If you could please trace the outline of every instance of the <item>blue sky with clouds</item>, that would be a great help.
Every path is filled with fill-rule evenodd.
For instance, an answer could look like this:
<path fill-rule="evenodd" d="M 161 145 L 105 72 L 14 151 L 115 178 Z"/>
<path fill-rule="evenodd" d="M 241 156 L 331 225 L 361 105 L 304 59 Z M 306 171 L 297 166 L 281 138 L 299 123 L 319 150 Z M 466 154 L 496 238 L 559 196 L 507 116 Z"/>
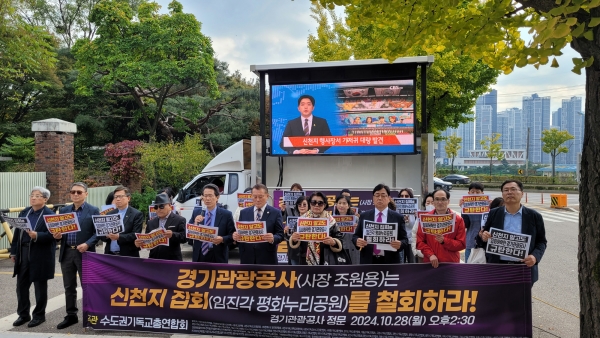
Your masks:
<path fill-rule="evenodd" d="M 179 0 L 184 7 L 184 11 L 194 14 L 202 24 L 202 32 L 211 38 L 218 59 L 229 63 L 231 71 L 238 70 L 247 78 L 257 77 L 248 70 L 252 64 L 270 64 L 308 62 L 308 54 L 307 41 L 308 35 L 316 32 L 316 22 L 310 16 L 310 0 Z M 522 108 L 522 97 L 537 93 L 541 96 L 551 96 L 551 108 L 553 112 L 561 106 L 561 100 L 576 96 L 585 96 L 585 77 L 571 73 L 572 57 L 578 57 L 577 53 L 568 47 L 558 59 L 560 67 L 557 69 L 542 65 L 538 71 L 532 65 L 521 69 L 516 68 L 511 74 L 500 76 L 494 88 L 498 90 L 498 111 L 513 107 Z M 170 0 L 156 0 L 165 11 Z"/>

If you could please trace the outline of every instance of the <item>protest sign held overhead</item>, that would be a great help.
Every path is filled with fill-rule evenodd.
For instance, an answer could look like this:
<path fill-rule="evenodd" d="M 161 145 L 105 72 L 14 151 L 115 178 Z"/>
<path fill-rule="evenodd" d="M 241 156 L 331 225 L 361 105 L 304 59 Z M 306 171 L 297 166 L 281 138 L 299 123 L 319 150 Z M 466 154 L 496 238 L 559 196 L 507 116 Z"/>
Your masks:
<path fill-rule="evenodd" d="M 218 229 L 217 227 L 214 227 L 202 225 L 186 224 L 186 238 L 206 242 L 210 242 L 217 237 Z"/>
<path fill-rule="evenodd" d="M 377 249 L 381 250 L 390 251 L 398 251 L 390 245 L 390 242 L 397 240 L 398 228 L 398 223 L 381 223 L 370 221 L 364 221 L 363 228 L 364 239 L 369 243 L 377 245 Z"/>
<path fill-rule="evenodd" d="M 461 214 L 481 214 L 488 213 L 490 209 L 489 206 L 490 200 L 488 195 L 467 195 L 462 197 L 463 202 Z"/>
<path fill-rule="evenodd" d="M 519 259 L 525 259 L 528 254 L 531 241 L 531 235 L 510 232 L 494 228 L 490 228 L 491 239 L 490 237 L 487 242 L 486 253 Z"/>
<path fill-rule="evenodd" d="M 420 221 L 420 225 L 422 229 L 423 233 L 433 235 L 442 235 L 453 232 L 455 228 L 455 214 L 453 213 L 451 214 L 445 214 L 441 215 L 433 214 L 421 214 L 419 217 Z"/>
<path fill-rule="evenodd" d="M 289 216 L 287 217 L 286 226 L 288 226 L 290 230 L 290 233 L 296 232 L 297 230 L 297 228 L 298 216 Z"/>
<path fill-rule="evenodd" d="M 43 217 L 49 232 L 53 235 L 59 233 L 64 234 L 76 232 L 80 231 L 80 225 L 78 221 L 78 218 L 75 212 L 70 213 L 57 215 L 44 215 Z"/>
<path fill-rule="evenodd" d="M 259 243 L 266 242 L 263 236 L 267 233 L 266 226 L 266 221 L 242 222 L 239 221 L 235 223 L 236 231 L 240 236 L 240 240 L 237 242 L 254 243 Z"/>
<path fill-rule="evenodd" d="M 109 234 L 120 233 L 124 231 L 123 221 L 120 214 L 112 214 L 110 215 L 92 215 L 92 219 L 96 232 L 97 236 L 105 236 Z"/>
<path fill-rule="evenodd" d="M 397 209 L 396 211 L 404 215 L 411 215 L 417 212 L 419 208 L 418 207 L 418 198 L 395 198 L 393 199 Z"/>
<path fill-rule="evenodd" d="M 100 216 L 101 215 L 106 215 L 110 212 L 114 210 L 116 210 L 116 208 L 115 206 L 111 204 L 112 205 L 103 205 L 101 208 Z"/>
<path fill-rule="evenodd" d="M 243 207 L 241 208 L 250 207 L 254 205 L 254 203 L 252 199 L 252 194 L 250 193 L 238 193 L 237 195 L 238 203 L 238 207 Z"/>
<path fill-rule="evenodd" d="M 345 233 L 354 234 L 356 228 L 357 222 L 356 216 L 352 215 L 333 215 L 333 217 L 336 221 L 336 225 L 337 225 L 340 232 Z"/>
<path fill-rule="evenodd" d="M 295 206 L 295 203 L 297 199 L 301 196 L 305 196 L 305 192 L 303 191 L 283 191 L 283 201 L 285 206 L 289 206 L 291 207 Z"/>
<path fill-rule="evenodd" d="M 26 217 L 20 217 L 16 218 L 8 217 L 4 217 L 5 221 L 14 229 L 21 229 L 26 231 L 28 230 L 32 230 L 31 224 L 28 218 Z"/>
<path fill-rule="evenodd" d="M 142 249 L 152 249 L 158 246 L 169 246 L 169 238 L 166 237 L 166 230 L 163 228 L 158 228 L 149 233 L 145 234 L 135 233 L 136 239 L 142 240 L 143 244 L 139 247 Z"/>
<path fill-rule="evenodd" d="M 329 235 L 329 220 L 324 218 L 307 218 L 299 217 L 297 225 L 297 231 L 300 235 L 300 241 L 319 242 L 323 241 Z"/>

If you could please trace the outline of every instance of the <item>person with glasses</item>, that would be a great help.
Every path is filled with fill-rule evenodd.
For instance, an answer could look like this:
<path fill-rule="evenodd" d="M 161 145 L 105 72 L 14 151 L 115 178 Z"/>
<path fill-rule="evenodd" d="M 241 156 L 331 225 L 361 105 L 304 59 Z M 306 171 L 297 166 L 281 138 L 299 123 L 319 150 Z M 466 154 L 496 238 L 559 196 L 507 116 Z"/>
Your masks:
<path fill-rule="evenodd" d="M 436 269 L 440 263 L 446 262 L 451 263 L 460 263 L 460 251 L 465 249 L 466 245 L 465 236 L 465 229 L 464 222 L 461 216 L 448 208 L 450 197 L 450 193 L 442 189 L 438 189 L 433 192 L 434 209 L 427 214 L 455 214 L 455 226 L 453 232 L 442 235 L 439 234 L 435 235 L 425 234 L 420 226 L 417 232 L 417 249 L 421 250 L 423 254 L 423 263 L 430 263 Z"/>
<path fill-rule="evenodd" d="M 297 231 L 293 233 L 289 241 L 289 246 L 300 250 L 300 265 L 338 265 L 337 260 L 334 254 L 343 251 L 342 234 L 335 223 L 335 220 L 327 210 L 329 205 L 324 194 L 320 192 L 314 192 L 309 198 L 310 210 L 301 216 L 307 218 L 320 218 L 329 220 L 329 236 L 325 238 L 322 242 L 309 242 L 300 240 L 300 235 Z"/>
<path fill-rule="evenodd" d="M 194 224 L 208 226 L 217 228 L 217 237 L 212 240 L 212 243 L 197 240 L 193 240 L 193 247 L 192 262 L 222 263 L 228 263 L 229 253 L 229 245 L 233 243 L 233 239 L 232 235 L 235 230 L 233 216 L 230 211 L 217 206 L 220 194 L 219 187 L 214 184 L 210 183 L 204 186 L 202 192 L 202 198 L 204 205 L 202 209 L 202 214 L 194 218 Z"/>
<path fill-rule="evenodd" d="M 252 198 L 254 203 L 254 207 L 249 207 L 241 210 L 240 215 L 240 221 L 250 222 L 259 221 L 265 221 L 267 234 L 262 237 L 267 242 L 257 243 L 238 243 L 240 254 L 240 264 L 253 264 L 278 265 L 277 252 L 277 246 L 284 239 L 281 211 L 267 204 L 269 196 L 268 188 L 262 184 L 256 184 L 252 189 Z M 233 240 L 237 242 L 241 238 L 237 231 L 233 233 Z"/>
<path fill-rule="evenodd" d="M 300 256 L 303 254 L 299 248 L 292 248 L 289 244 L 289 241 L 293 233 L 287 224 L 284 228 L 284 238 L 288 243 L 287 247 L 288 263 L 290 265 L 300 265 Z M 298 217 L 307 213 L 309 209 L 308 199 L 304 196 L 299 196 L 295 203 L 295 207 L 288 212 L 284 218 L 287 223 L 287 216 L 291 216 Z"/>
<path fill-rule="evenodd" d="M 31 225 L 31 230 L 14 229 L 10 255 L 14 265 L 13 277 L 17 276 L 17 311 L 18 317 L 12 326 L 19 326 L 29 322 L 28 327 L 35 327 L 45 322 L 45 311 L 48 299 L 48 280 L 54 278 L 56 241 L 48 230 L 42 215 L 51 215 L 55 213 L 45 205 L 50 197 L 50 191 L 45 188 L 37 186 L 30 191 L 30 206 L 19 213 L 18 217 L 28 218 Z M 30 310 L 31 305 L 29 291 L 32 283 L 34 284 L 36 304 L 31 317 Z"/>
<path fill-rule="evenodd" d="M 352 240 L 355 246 L 360 249 L 360 264 L 400 264 L 403 262 L 402 253 L 404 247 L 408 246 L 408 242 L 407 235 L 404 224 L 404 216 L 388 208 L 390 190 L 388 186 L 383 184 L 378 184 L 373 190 L 373 202 L 375 209 L 363 212 L 360 216 L 359 221 Z M 368 244 L 363 235 L 365 221 L 373 221 L 379 223 L 397 223 L 397 238 L 389 243 L 396 251 L 387 251 L 378 249 L 376 245 L 372 244 Z"/>
<path fill-rule="evenodd" d="M 140 248 L 135 245 L 136 235 L 134 234 L 142 232 L 144 217 L 143 213 L 129 205 L 131 194 L 128 188 L 123 186 L 119 186 L 114 190 L 113 203 L 117 209 L 111 211 L 106 215 L 111 215 L 120 214 L 123 221 L 124 229 L 123 233 L 110 234 L 99 238 L 106 243 L 105 248 L 105 254 L 132 257 L 139 257 Z"/>
<path fill-rule="evenodd" d="M 404 220 L 405 230 L 407 234 L 408 238 L 408 245 L 404 247 L 403 252 L 404 263 L 415 263 L 415 259 L 412 248 L 412 236 L 408 236 L 408 234 L 412 234 L 412 230 L 416 221 L 416 217 L 415 213 L 410 215 L 404 215 Z M 412 188 L 404 188 L 399 191 L 398 198 L 414 198 L 414 194 Z"/>
<path fill-rule="evenodd" d="M 58 233 L 54 235 L 55 240 L 60 240 L 60 246 L 59 259 L 63 276 L 63 283 L 65 290 L 66 311 L 67 315 L 62 322 L 57 325 L 57 329 L 63 329 L 72 325 L 78 322 L 77 293 L 77 273 L 79 276 L 81 285 L 82 269 L 82 253 L 87 251 L 94 252 L 98 241 L 92 219 L 92 215 L 99 215 L 100 212 L 98 208 L 85 202 L 88 195 L 88 186 L 82 182 L 74 182 L 70 189 L 70 198 L 73 204 L 63 207 L 59 210 L 59 214 L 76 213 L 81 230 L 79 232 L 64 234 Z"/>
<path fill-rule="evenodd" d="M 166 231 L 166 236 L 169 240 L 169 246 L 158 246 L 150 250 L 149 254 L 149 258 L 156 259 L 173 260 L 182 261 L 181 244 L 186 242 L 185 229 L 186 219 L 172 212 L 172 205 L 170 197 L 164 193 L 160 193 L 155 198 L 153 208 L 157 216 L 147 222 L 145 233 L 149 233 L 157 229 L 161 228 Z M 143 243 L 141 239 L 136 239 L 134 243 L 136 247 L 140 248 Z"/>
<path fill-rule="evenodd" d="M 414 260 L 415 263 L 423 263 L 423 255 L 422 251 L 417 249 L 417 231 L 419 228 L 419 220 L 417 219 L 414 226 L 412 227 L 411 234 L 411 248 L 415 259 Z M 426 194 L 422 202 L 422 206 L 425 211 L 429 211 L 434 210 L 434 204 L 433 193 L 431 192 Z"/>
<path fill-rule="evenodd" d="M 542 215 L 538 212 L 522 205 L 521 200 L 523 196 L 523 184 L 517 180 L 506 180 L 501 184 L 502 197 L 504 200 L 504 206 L 498 207 L 490 211 L 485 225 L 477 239 L 478 245 L 485 247 L 486 243 L 491 237 L 490 228 L 495 228 L 516 233 L 526 234 L 531 236 L 531 242 L 529 247 L 528 256 L 524 259 L 518 259 L 506 256 L 487 254 L 486 257 L 487 263 L 512 264 L 524 264 L 531 269 L 531 286 L 539 279 L 538 265 L 544 255 L 547 245 L 547 240 L 545 234 L 545 227 Z"/>
<path fill-rule="evenodd" d="M 465 257 L 464 261 L 467 263 L 472 249 L 476 248 L 476 239 L 482 227 L 481 221 L 483 216 L 480 214 L 464 214 L 460 216 L 462 216 L 465 224 L 466 234 L 466 244 Z M 469 186 L 468 195 L 480 195 L 484 193 L 484 187 L 482 183 L 476 182 L 472 182 Z M 459 203 L 459 207 L 463 205 L 463 200 L 461 199 Z"/>

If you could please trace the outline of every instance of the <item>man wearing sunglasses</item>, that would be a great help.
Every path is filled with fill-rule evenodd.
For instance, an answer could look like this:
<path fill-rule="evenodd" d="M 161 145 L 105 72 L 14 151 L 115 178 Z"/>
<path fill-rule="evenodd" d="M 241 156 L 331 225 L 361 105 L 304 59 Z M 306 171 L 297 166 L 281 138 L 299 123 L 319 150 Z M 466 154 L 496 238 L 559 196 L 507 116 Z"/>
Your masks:
<path fill-rule="evenodd" d="M 185 231 L 185 226 L 186 222 L 185 218 L 172 212 L 172 206 L 170 198 L 166 193 L 156 195 L 153 208 L 158 216 L 147 222 L 145 233 L 149 233 L 157 229 L 162 228 L 166 230 L 166 237 L 169 238 L 169 246 L 158 246 L 150 250 L 149 257 L 153 259 L 174 260 L 182 261 L 181 244 L 186 242 Z M 134 243 L 137 248 L 141 247 L 143 241 L 136 239 Z"/>
<path fill-rule="evenodd" d="M 114 198 L 113 203 L 117 209 L 110 212 L 106 215 L 111 215 L 120 214 L 123 221 L 124 229 L 122 233 L 111 234 L 101 237 L 102 241 L 106 242 L 105 249 L 105 254 L 132 257 L 139 257 L 139 248 L 135 246 L 135 242 L 136 238 L 135 233 L 141 233 L 142 231 L 144 217 L 142 212 L 130 206 L 129 202 L 131 198 L 131 194 L 128 188 L 123 186 L 118 186 L 114 191 Z"/>
<path fill-rule="evenodd" d="M 77 274 L 79 274 L 81 284 L 82 268 L 82 253 L 87 251 L 94 252 L 98 240 L 92 220 L 92 215 L 99 215 L 99 209 L 85 202 L 88 195 L 88 188 L 86 184 L 82 182 L 77 182 L 72 184 L 70 191 L 70 197 L 73 204 L 64 207 L 60 209 L 59 213 L 62 214 L 75 212 L 82 231 L 62 235 L 58 233 L 54 235 L 55 239 L 60 240 L 60 248 L 59 259 L 63 276 L 63 282 L 65 290 L 66 309 L 67 315 L 62 322 L 57 325 L 57 329 L 63 329 L 72 325 L 78 322 L 77 293 Z"/>

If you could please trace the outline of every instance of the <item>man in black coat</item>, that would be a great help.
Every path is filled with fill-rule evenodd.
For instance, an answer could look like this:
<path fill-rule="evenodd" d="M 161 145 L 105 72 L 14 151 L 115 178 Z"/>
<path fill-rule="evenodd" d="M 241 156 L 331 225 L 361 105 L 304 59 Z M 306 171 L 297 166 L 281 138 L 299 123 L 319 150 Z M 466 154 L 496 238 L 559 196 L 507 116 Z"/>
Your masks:
<path fill-rule="evenodd" d="M 401 264 L 403 260 L 401 255 L 403 248 L 409 245 L 406 231 L 404 225 L 404 216 L 399 213 L 389 209 L 388 204 L 390 194 L 390 190 L 388 186 L 383 184 L 378 184 L 373 190 L 373 202 L 375 209 L 363 212 L 359 218 L 358 225 L 353 236 L 352 240 L 356 247 L 360 249 L 360 264 Z M 375 245 L 367 243 L 363 235 L 365 221 L 374 221 L 380 223 L 397 223 L 397 238 L 389 243 L 396 251 L 378 250 Z"/>
<path fill-rule="evenodd" d="M 172 212 L 172 205 L 169 196 L 163 193 L 156 196 L 153 206 L 157 216 L 147 222 L 145 233 L 149 233 L 157 229 L 162 228 L 166 230 L 166 237 L 169 238 L 169 246 L 158 246 L 150 250 L 149 257 L 153 259 L 175 260 L 182 261 L 181 244 L 186 242 L 185 231 L 185 226 L 186 222 L 185 218 Z M 138 249 L 142 244 L 142 240 L 136 239 L 134 243 Z"/>
<path fill-rule="evenodd" d="M 110 234 L 106 236 L 102 236 L 101 241 L 106 242 L 105 249 L 105 254 L 134 257 L 139 257 L 139 248 L 135 246 L 135 242 L 136 238 L 135 233 L 142 233 L 143 221 L 144 217 L 142 212 L 130 206 L 129 203 L 131 194 L 128 188 L 119 185 L 114 191 L 114 198 L 113 203 L 117 209 L 108 213 L 108 215 L 120 214 L 124 225 L 124 230 L 122 233 Z"/>
<path fill-rule="evenodd" d="M 315 106 L 315 99 L 309 95 L 302 95 L 298 100 L 298 109 L 301 115 L 301 116 L 288 122 L 284 130 L 280 145 L 282 149 L 290 154 L 314 154 L 323 153 L 331 147 L 294 147 L 284 138 L 291 137 L 326 136 L 331 136 L 331 132 L 327 122 L 325 119 L 317 117 L 312 114 Z"/>
<path fill-rule="evenodd" d="M 62 322 L 57 325 L 57 329 L 63 329 L 72 325 L 78 322 L 77 293 L 77 273 L 79 276 L 81 285 L 82 269 L 82 253 L 87 251 L 91 252 L 95 252 L 95 247 L 98 241 L 92 219 L 92 215 L 99 215 L 99 209 L 87 203 L 86 199 L 88 195 L 86 183 L 81 182 L 77 182 L 72 184 L 70 191 L 70 197 L 73 204 L 60 209 L 60 214 L 76 212 L 81 231 L 64 235 L 60 233 L 55 234 L 54 238 L 60 241 L 61 244 L 59 256 L 59 260 L 63 276 L 63 282 L 65 290 L 66 309 L 67 315 Z"/>
<path fill-rule="evenodd" d="M 42 187 L 35 186 L 32 190 L 30 196 L 30 206 L 23 210 L 18 217 L 25 217 L 29 219 L 32 230 L 25 231 L 20 229 L 15 229 L 11 245 L 11 259 L 15 263 L 13 277 L 17 276 L 17 296 L 18 304 L 17 313 L 19 317 L 12 326 L 19 326 L 29 321 L 28 327 L 35 327 L 45 322 L 45 313 L 48 297 L 48 280 L 54 278 L 56 241 L 48 230 L 42 215 L 54 215 L 53 211 L 45 205 L 50 196 L 50 191 Z M 32 313 L 33 319 L 30 314 L 30 307 L 29 290 L 33 282 L 35 290 L 36 305 Z"/>
<path fill-rule="evenodd" d="M 531 268 L 531 280 L 532 286 L 539 278 L 538 265 L 544 255 L 547 245 L 547 241 L 545 235 L 545 228 L 543 218 L 540 213 L 524 206 L 520 203 L 523 195 L 523 185 L 520 181 L 514 180 L 506 180 L 501 186 L 502 196 L 506 206 L 495 208 L 490 211 L 485 225 L 477 238 L 478 245 L 481 247 L 486 247 L 486 243 L 491 236 L 490 232 L 490 228 L 496 228 L 501 230 L 524 234 L 531 236 L 531 242 L 529 247 L 528 256 L 521 260 L 506 256 L 501 256 L 494 254 L 486 254 L 487 263 L 512 264 L 524 264 Z"/>
<path fill-rule="evenodd" d="M 268 205 L 267 202 L 269 196 L 268 189 L 264 184 L 256 184 L 252 189 L 252 198 L 254 203 L 254 207 L 249 207 L 241 210 L 239 221 L 253 222 L 256 221 L 266 221 L 267 234 L 262 237 L 267 242 L 259 243 L 248 243 L 242 242 L 238 243 L 240 254 L 240 264 L 255 264 L 278 265 L 277 252 L 277 246 L 283 239 L 283 228 L 281 211 Z M 233 240 L 238 241 L 240 237 L 236 230 L 233 234 Z"/>

